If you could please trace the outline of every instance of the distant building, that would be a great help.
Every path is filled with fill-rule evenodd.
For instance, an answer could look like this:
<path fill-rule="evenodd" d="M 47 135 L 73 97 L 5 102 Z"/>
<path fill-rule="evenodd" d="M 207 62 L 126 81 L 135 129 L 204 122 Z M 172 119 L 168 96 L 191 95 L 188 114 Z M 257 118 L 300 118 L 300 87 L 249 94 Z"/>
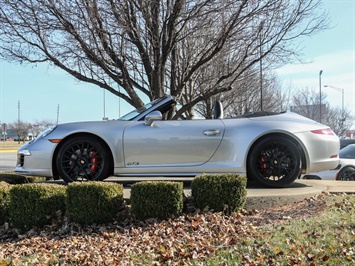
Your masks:
<path fill-rule="evenodd" d="M 7 128 L 6 133 L 4 137 L 4 132 L 0 132 L 2 133 L 1 138 L 1 140 L 5 140 L 4 139 L 8 140 L 12 140 L 17 139 L 18 135 L 17 137 L 17 133 L 10 129 L 8 129 Z"/>
<path fill-rule="evenodd" d="M 349 130 L 345 133 L 347 139 L 348 138 L 355 139 L 355 122 L 354 122 Z"/>
<path fill-rule="evenodd" d="M 7 128 L 5 136 L 3 133 L 5 132 L 0 132 L 1 134 L 1 141 L 5 140 L 10 141 L 18 141 L 18 136 L 16 132 L 11 129 L 8 129 Z M 31 133 L 30 133 L 25 137 L 25 141 L 28 141 L 33 139 L 33 137 Z M 22 139 L 21 140 L 22 142 Z"/>

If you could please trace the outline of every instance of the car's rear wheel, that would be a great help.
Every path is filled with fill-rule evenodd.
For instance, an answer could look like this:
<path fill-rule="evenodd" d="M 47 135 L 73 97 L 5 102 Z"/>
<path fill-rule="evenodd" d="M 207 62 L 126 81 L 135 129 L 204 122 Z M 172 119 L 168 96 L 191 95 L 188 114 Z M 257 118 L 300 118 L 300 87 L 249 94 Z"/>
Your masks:
<path fill-rule="evenodd" d="M 355 167 L 351 166 L 345 166 L 339 173 L 336 180 L 350 181 L 354 181 L 355 179 Z"/>
<path fill-rule="evenodd" d="M 267 137 L 259 141 L 253 146 L 248 158 L 247 173 L 248 177 L 264 185 L 272 187 L 284 187 L 290 184 L 297 179 L 301 172 L 301 154 L 296 144 L 287 138 L 279 136 L 273 136 L 271 137 Z"/>
<path fill-rule="evenodd" d="M 82 181 L 86 180 L 99 181 L 108 177 L 110 173 L 110 162 L 107 148 L 105 144 L 100 140 L 92 136 L 80 136 L 78 135 L 66 140 L 61 146 L 57 154 L 56 160 L 57 170 L 60 177 L 66 182 Z"/>

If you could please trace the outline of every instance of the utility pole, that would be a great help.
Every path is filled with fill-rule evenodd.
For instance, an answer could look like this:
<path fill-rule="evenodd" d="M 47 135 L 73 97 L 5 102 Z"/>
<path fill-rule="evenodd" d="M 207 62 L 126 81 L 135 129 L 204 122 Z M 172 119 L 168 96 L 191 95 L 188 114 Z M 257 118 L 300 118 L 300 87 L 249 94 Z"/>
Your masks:
<path fill-rule="evenodd" d="M 20 124 L 20 100 L 18 100 L 18 127 Z"/>
<path fill-rule="evenodd" d="M 264 110 L 263 109 L 263 81 L 262 64 L 262 32 L 264 24 L 264 21 L 262 21 L 259 26 L 259 44 L 260 62 L 259 60 L 260 66 L 259 64 L 260 70 L 260 111 Z"/>
<path fill-rule="evenodd" d="M 322 99 L 321 84 L 321 76 L 323 72 L 323 70 L 320 70 L 319 75 L 319 95 L 320 93 L 319 98 L 320 96 L 319 103 L 319 122 L 321 123 L 322 116 L 321 112 L 322 114 L 321 106 L 322 108 Z"/>
<path fill-rule="evenodd" d="M 103 89 L 103 116 L 102 120 L 108 120 L 108 118 L 106 116 L 106 100 L 105 93 L 105 89 Z"/>
<path fill-rule="evenodd" d="M 18 123 L 17 127 L 18 143 L 22 142 L 21 141 L 21 134 L 22 136 L 20 121 L 20 100 L 18 100 Z"/>
<path fill-rule="evenodd" d="M 56 124 L 58 125 L 59 119 L 59 105 L 58 103 L 57 110 L 57 120 Z"/>

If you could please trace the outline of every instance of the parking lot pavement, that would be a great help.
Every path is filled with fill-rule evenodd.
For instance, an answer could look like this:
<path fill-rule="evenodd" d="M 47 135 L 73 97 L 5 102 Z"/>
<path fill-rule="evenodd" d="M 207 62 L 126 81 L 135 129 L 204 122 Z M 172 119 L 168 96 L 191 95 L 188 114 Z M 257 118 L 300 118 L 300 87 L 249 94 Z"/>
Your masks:
<path fill-rule="evenodd" d="M 15 167 L 17 158 L 16 151 L 8 151 L 0 150 L 0 172 L 13 171 Z"/>
<path fill-rule="evenodd" d="M 325 186 L 326 188 L 325 192 L 326 191 L 330 193 L 342 193 L 355 194 L 355 181 L 343 181 L 323 180 L 301 180 L 296 182 L 303 183 L 309 186 Z"/>

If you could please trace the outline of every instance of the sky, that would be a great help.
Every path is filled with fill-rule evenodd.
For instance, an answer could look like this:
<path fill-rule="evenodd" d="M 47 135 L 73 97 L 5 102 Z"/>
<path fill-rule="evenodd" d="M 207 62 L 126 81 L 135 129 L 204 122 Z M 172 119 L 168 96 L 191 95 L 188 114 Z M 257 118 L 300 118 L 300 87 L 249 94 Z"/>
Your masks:
<path fill-rule="evenodd" d="M 134 108 L 124 101 L 98 87 L 78 81 L 60 69 L 49 68 L 45 65 L 30 65 L 24 66 L 0 61 L 0 123 L 15 123 L 19 118 L 23 121 L 33 123 L 44 120 L 62 123 L 80 121 L 100 120 L 104 117 L 116 119 Z M 302 40 L 303 52 L 303 60 L 309 63 L 303 64 L 290 64 L 274 70 L 283 88 L 289 88 L 293 91 L 307 87 L 319 91 L 319 74 L 322 69 L 321 82 L 321 92 L 327 95 L 326 101 L 333 107 L 342 107 L 342 93 L 338 89 L 344 89 L 344 107 L 350 110 L 355 120 L 355 0 L 322 0 L 323 7 L 329 12 L 332 28 Z"/>
<path fill-rule="evenodd" d="M 306 64 L 289 64 L 275 71 L 277 73 L 279 80 L 284 88 L 290 87 L 293 90 L 309 87 L 317 92 L 320 90 L 319 81 L 321 81 L 321 92 L 327 96 L 326 101 L 328 101 L 331 107 L 342 108 L 342 88 L 344 92 L 344 108 L 350 111 L 355 118 L 355 0 L 323 0 L 323 6 L 329 12 L 329 16 L 331 20 L 331 29 L 321 32 L 307 39 L 303 40 L 302 44 L 304 48 L 303 52 L 305 61 L 310 62 Z M 321 69 L 322 70 L 321 79 L 319 79 Z"/>

